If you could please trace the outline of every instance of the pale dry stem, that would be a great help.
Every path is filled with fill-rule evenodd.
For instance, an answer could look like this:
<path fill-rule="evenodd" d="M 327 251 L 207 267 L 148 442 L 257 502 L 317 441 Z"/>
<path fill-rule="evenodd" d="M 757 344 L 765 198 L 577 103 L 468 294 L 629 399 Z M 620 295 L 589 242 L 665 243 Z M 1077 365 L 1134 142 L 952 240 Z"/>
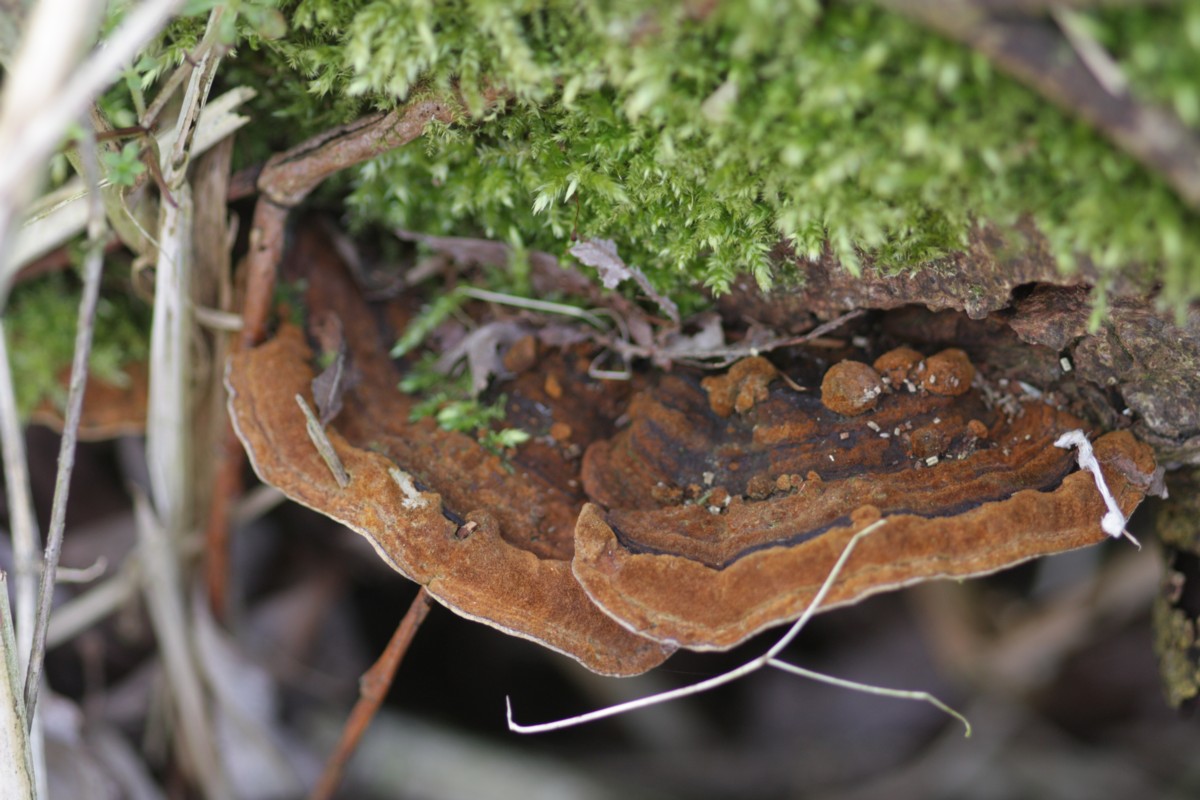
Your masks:
<path fill-rule="evenodd" d="M 40 594 L 25 685 L 26 710 L 32 720 L 36 710 L 56 575 L 64 537 L 66 512 L 92 344 L 103 264 L 105 228 L 103 210 L 95 187 L 99 179 L 99 169 L 95 159 L 94 143 L 88 139 L 80 149 L 87 179 L 92 187 L 89 220 L 89 246 L 84 265 L 84 283 L 78 316 L 74 349 L 50 520 L 42 566 Z"/>
<path fill-rule="evenodd" d="M 16 640 L 12 627 L 6 574 L 0 570 L 0 657 L 3 661 L 0 665 L 0 796 L 23 800 L 37 796 L 24 704 L 22 699 Z"/>

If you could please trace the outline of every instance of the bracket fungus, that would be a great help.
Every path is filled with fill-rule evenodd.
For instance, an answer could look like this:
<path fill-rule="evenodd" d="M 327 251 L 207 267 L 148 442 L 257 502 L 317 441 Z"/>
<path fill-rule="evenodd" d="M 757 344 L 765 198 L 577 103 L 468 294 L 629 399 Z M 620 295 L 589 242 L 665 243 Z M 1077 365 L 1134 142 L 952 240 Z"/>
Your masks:
<path fill-rule="evenodd" d="M 1077 471 L 1072 453 L 1053 445 L 1059 435 L 1088 427 L 1080 418 L 1043 402 L 1000 402 L 963 352 L 952 348 L 926 356 L 910 348 L 892 351 L 870 364 L 835 365 L 828 372 L 852 370 L 850 391 L 806 392 L 763 357 L 746 359 L 719 376 L 678 368 L 615 383 L 587 376 L 596 346 L 586 342 L 551 348 L 526 337 L 513 338 L 521 368 L 501 381 L 508 419 L 534 437 L 504 461 L 465 434 L 441 430 L 430 420 L 408 421 L 415 400 L 395 390 L 403 368 L 386 354 L 406 319 L 403 301 L 369 308 L 326 243 L 311 231 L 301 233 L 290 263 L 309 265 L 308 316 L 337 315 L 359 380 L 346 388 L 341 410 L 324 431 L 351 481 L 341 489 L 310 439 L 294 396 L 311 397 L 314 356 L 301 330 L 285 325 L 268 343 L 233 357 L 227 373 L 232 418 L 259 476 L 292 497 L 364 534 L 386 561 L 456 612 L 570 655 L 595 672 L 628 676 L 656 666 L 678 646 L 700 650 L 725 649 L 802 613 L 855 532 L 883 517 L 882 528 L 860 544 L 821 608 L 830 608 L 927 579 L 983 575 L 1026 560 L 1104 541 L 1105 504 L 1090 473 Z M 1151 450 L 1125 431 L 1098 436 L 1093 449 L 1115 502 L 1126 518 L 1140 502 L 1155 465 Z M 868 395 L 871 401 L 840 408 L 840 400 Z"/>
<path fill-rule="evenodd" d="M 766 397 L 738 417 L 726 417 L 695 382 L 672 374 L 632 401 L 629 426 L 610 441 L 592 444 L 584 459 L 585 489 L 599 504 L 586 507 L 576 530 L 575 575 L 595 601 L 637 633 L 692 649 L 724 649 L 802 613 L 852 535 L 883 515 L 888 524 L 860 545 L 823 607 L 841 606 L 872 594 L 933 578 L 979 576 L 1039 556 L 1096 543 L 1106 538 L 1100 524 L 1108 509 L 1089 473 L 1072 473 L 1075 459 L 1053 444 L 1061 434 L 1084 427 L 1083 421 L 1041 402 L 1019 404 L 1011 416 L 968 384 L 975 373 L 962 351 L 949 350 L 909 365 L 897 388 L 879 395 L 867 409 L 843 407 L 844 391 L 818 398 L 773 384 Z M 1145 479 L 1156 469 L 1150 449 L 1124 431 L 1098 438 L 1094 449 L 1122 512 L 1127 516 L 1144 496 Z M 662 502 L 670 494 L 644 487 L 700 485 L 710 487 L 698 501 Z M 868 365 L 844 361 L 830 368 L 834 381 L 852 363 L 855 390 L 879 380 Z M 958 394 L 940 393 L 923 388 L 933 373 Z M 883 366 L 910 359 L 908 350 L 882 358 Z"/>
<path fill-rule="evenodd" d="M 349 356 L 361 377 L 342 397 L 343 409 L 324 431 L 351 480 L 341 489 L 312 442 L 294 396 L 311 397 L 314 355 L 298 327 L 284 326 L 265 344 L 233 356 L 227 370 L 231 417 L 258 476 L 296 501 L 330 517 L 363 535 L 390 566 L 423 585 L 435 599 L 455 612 L 571 656 L 593 671 L 615 675 L 637 674 L 659 664 L 675 649 L 628 632 L 593 604 L 570 573 L 571 540 L 578 501 L 554 479 L 553 469 L 506 471 L 500 460 L 464 434 L 440 430 L 431 420 L 408 422 L 413 400 L 395 389 L 400 374 L 387 354 L 393 336 L 362 299 L 327 242 L 311 233 L 304 233 L 291 254 L 292 263 L 309 264 L 307 301 L 310 320 L 327 311 L 341 320 Z"/>
<path fill-rule="evenodd" d="M 139 361 L 125 365 L 123 371 L 125 380 L 119 384 L 108 382 L 89 373 L 85 392 L 77 437 L 83 441 L 101 441 L 145 433 L 149 378 L 147 362 Z M 31 420 L 61 434 L 64 424 L 63 411 L 55 402 L 47 398 L 31 411 Z M 69 383 L 70 369 L 66 368 L 59 376 L 64 397 Z"/>

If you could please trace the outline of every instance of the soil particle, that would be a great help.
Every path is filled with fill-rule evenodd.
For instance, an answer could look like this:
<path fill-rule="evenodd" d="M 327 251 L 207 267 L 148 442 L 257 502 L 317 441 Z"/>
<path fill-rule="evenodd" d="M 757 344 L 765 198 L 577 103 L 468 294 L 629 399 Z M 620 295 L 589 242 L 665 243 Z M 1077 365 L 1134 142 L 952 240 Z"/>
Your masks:
<path fill-rule="evenodd" d="M 537 342 L 533 335 L 526 335 L 514 342 L 503 357 L 503 365 L 505 369 L 514 374 L 519 374 L 533 368 L 536 364 L 538 359 Z"/>

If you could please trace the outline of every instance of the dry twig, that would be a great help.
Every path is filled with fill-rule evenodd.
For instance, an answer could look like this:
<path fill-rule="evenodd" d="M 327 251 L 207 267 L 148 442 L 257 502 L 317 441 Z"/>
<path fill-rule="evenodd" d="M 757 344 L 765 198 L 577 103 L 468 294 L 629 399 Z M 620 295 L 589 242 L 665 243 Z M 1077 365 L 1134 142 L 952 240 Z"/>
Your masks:
<path fill-rule="evenodd" d="M 91 210 L 89 224 L 89 249 L 85 258 L 83 291 L 80 304 L 63 431 L 60 446 L 55 486 L 45 552 L 42 563 L 41 587 L 25 686 L 26 712 L 32 720 L 36 708 L 57 568 L 60 557 L 65 528 L 65 517 L 92 344 L 103 263 L 105 225 L 99 192 L 94 190 L 91 194 Z M 95 160 L 94 142 L 88 137 L 81 150 L 90 184 L 95 187 L 99 178 L 99 170 Z"/>
<path fill-rule="evenodd" d="M 36 793 L 27 719 L 21 693 L 16 641 L 12 628 L 8 596 L 7 576 L 0 570 L 0 750 L 0 795 L 12 798 L 36 798 Z"/>
<path fill-rule="evenodd" d="M 328 760 L 323 773 L 309 800 L 328 800 L 333 797 L 349 760 L 366 730 L 382 703 L 393 681 L 395 674 L 417 631 L 432 606 L 432 597 L 421 587 L 381 656 L 363 676 L 360 682 L 360 696 L 344 727 L 340 741 Z"/>

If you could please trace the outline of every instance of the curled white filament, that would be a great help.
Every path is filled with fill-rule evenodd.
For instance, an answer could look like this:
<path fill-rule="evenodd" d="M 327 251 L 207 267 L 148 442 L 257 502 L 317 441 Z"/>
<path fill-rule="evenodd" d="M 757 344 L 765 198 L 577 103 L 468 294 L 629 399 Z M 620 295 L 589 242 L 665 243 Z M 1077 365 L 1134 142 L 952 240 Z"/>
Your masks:
<path fill-rule="evenodd" d="M 1090 443 L 1082 430 L 1076 429 L 1063 434 L 1054 442 L 1054 446 L 1065 449 L 1077 448 L 1076 458 L 1080 468 L 1091 472 L 1108 510 L 1101 520 L 1101 527 L 1109 535 L 1115 538 L 1124 536 L 1140 548 L 1140 543 L 1125 530 L 1126 518 L 1121 511 L 1107 485 Z"/>

